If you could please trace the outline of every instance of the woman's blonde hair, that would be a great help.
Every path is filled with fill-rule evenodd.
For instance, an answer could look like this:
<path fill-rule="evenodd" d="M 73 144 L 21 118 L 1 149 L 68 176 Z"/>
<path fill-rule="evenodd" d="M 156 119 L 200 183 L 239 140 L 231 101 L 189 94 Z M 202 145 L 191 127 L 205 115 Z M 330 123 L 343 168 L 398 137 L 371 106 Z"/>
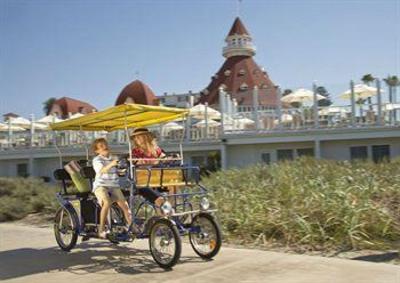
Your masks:
<path fill-rule="evenodd" d="M 136 131 L 132 134 L 131 139 L 133 142 L 135 147 L 140 149 L 144 151 L 144 153 L 148 154 L 149 152 L 152 156 L 156 157 L 157 155 L 157 143 L 155 137 L 151 132 L 147 130 L 139 129 L 140 130 Z M 138 136 L 142 137 L 140 142 L 136 142 L 138 141 L 133 137 L 135 137 Z"/>

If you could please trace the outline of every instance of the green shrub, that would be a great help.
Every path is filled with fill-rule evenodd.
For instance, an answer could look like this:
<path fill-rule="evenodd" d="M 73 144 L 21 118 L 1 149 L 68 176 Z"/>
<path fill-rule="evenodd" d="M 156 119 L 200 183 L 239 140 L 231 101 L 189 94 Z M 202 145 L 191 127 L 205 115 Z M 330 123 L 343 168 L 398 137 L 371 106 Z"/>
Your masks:
<path fill-rule="evenodd" d="M 20 219 L 31 213 L 40 212 L 46 210 L 53 211 L 56 206 L 56 202 L 55 198 L 56 188 L 38 179 L 30 178 L 6 178 L 2 177 L 0 180 L 0 221 L 8 221 Z"/>
<path fill-rule="evenodd" d="M 267 244 L 275 244 L 317 250 L 338 249 L 377 248 L 388 247 L 393 241 L 400 240 L 400 160 L 377 164 L 366 162 L 351 163 L 303 158 L 290 162 L 283 162 L 267 166 L 258 165 L 242 169 L 234 169 L 218 172 L 204 179 L 206 186 L 212 189 L 212 197 L 219 210 L 219 215 L 226 240 L 243 243 L 260 243 L 260 239 Z"/>

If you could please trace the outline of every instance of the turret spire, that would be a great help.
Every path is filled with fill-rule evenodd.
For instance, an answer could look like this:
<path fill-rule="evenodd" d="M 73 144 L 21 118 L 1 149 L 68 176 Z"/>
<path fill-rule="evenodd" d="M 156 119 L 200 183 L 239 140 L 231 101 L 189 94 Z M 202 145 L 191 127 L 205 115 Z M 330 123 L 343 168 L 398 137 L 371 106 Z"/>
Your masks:
<path fill-rule="evenodd" d="M 235 56 L 251 56 L 255 55 L 255 48 L 252 43 L 252 39 L 249 33 L 242 22 L 238 16 L 236 18 L 225 40 L 227 44 L 223 49 L 223 56 L 227 58 Z"/>

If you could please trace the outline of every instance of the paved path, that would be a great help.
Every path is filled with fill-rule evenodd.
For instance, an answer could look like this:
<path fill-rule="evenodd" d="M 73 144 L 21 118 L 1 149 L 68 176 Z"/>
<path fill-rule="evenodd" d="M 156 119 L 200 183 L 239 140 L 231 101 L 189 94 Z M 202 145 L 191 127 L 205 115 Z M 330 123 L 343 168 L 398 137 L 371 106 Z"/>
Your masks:
<path fill-rule="evenodd" d="M 276 282 L 333 283 L 348 282 L 355 283 L 359 282 L 400 283 L 400 267 L 387 264 L 287 254 L 254 250 L 223 248 L 219 255 L 212 261 L 205 262 L 197 257 L 189 246 L 185 245 L 180 263 L 171 271 L 165 271 L 159 268 L 153 261 L 147 249 L 147 241 L 138 241 L 131 244 L 123 244 L 119 246 L 110 246 L 107 242 L 91 241 L 79 245 L 72 253 L 61 252 L 55 245 L 52 229 L 22 226 L 21 224 L 2 224 L 0 226 L 0 281 L 40 283 L 52 282 L 61 283 L 77 282 L 81 283 L 90 282 L 102 283 L 103 282 L 128 283 L 149 282 L 188 282 L 192 283 L 201 282 Z"/>

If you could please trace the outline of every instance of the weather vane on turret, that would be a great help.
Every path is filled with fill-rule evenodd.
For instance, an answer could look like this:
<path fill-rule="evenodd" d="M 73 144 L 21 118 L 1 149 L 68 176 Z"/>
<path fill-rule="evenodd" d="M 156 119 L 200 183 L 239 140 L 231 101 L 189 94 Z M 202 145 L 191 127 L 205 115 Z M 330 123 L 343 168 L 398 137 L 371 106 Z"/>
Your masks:
<path fill-rule="evenodd" d="M 236 11 L 237 17 L 240 17 L 240 10 L 241 6 L 240 8 L 242 0 L 236 0 Z"/>

